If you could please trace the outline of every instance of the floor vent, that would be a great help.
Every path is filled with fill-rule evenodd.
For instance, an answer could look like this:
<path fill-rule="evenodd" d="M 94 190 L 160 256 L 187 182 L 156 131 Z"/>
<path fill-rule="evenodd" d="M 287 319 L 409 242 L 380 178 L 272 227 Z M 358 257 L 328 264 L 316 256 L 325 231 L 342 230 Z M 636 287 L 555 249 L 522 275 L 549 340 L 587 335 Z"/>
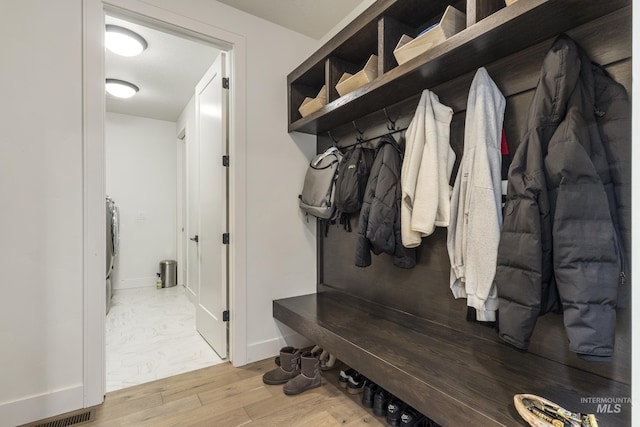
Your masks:
<path fill-rule="evenodd" d="M 33 427 L 64 427 L 75 426 L 84 423 L 92 421 L 94 411 L 86 411 L 61 418 L 55 419 L 42 423 L 35 424 Z"/>

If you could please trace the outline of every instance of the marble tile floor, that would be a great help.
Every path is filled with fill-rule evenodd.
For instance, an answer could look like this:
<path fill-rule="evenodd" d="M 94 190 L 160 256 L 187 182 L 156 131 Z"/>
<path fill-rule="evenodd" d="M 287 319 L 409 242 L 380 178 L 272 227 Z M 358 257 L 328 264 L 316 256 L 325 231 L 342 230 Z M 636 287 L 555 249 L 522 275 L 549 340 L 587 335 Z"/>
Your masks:
<path fill-rule="evenodd" d="M 158 289 L 153 287 L 119 290 L 114 291 L 111 308 L 106 318 L 106 391 L 109 392 L 214 365 L 223 361 L 196 331 L 195 320 L 195 308 L 181 285 L 170 288 Z"/>

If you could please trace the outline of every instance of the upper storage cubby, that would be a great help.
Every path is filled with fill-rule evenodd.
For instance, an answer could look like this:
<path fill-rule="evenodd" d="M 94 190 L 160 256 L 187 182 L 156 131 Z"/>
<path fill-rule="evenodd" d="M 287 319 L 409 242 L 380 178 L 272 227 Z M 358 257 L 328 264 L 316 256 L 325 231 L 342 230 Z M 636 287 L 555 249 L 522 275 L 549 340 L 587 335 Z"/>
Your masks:
<path fill-rule="evenodd" d="M 480 67 L 629 5 L 629 0 L 518 0 L 507 7 L 504 0 L 461 0 L 455 1 L 433 0 L 378 0 L 291 73 L 287 79 L 288 88 L 289 130 L 315 134 L 322 133 L 418 94 L 422 91 L 475 70 Z M 327 87 L 326 105 L 303 117 L 298 110 L 307 97 L 316 97 L 323 86 Z M 412 39 L 429 46 L 418 50 L 416 55 L 398 62 L 393 51 Z M 336 88 L 337 83 L 367 68 L 367 73 L 341 97 Z M 442 35 L 429 34 L 429 38 L 436 39 L 437 44 L 415 38 L 441 25 Z M 377 67 L 372 67 L 372 55 L 376 55 Z M 455 11 L 464 14 L 463 22 Z"/>

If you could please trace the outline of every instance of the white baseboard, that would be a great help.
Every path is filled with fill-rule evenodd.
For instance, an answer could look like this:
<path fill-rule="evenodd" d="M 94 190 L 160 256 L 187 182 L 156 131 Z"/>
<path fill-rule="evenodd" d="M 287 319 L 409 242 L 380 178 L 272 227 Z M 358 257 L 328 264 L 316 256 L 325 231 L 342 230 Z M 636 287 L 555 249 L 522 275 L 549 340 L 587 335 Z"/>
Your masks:
<path fill-rule="evenodd" d="M 157 277 L 148 276 L 150 277 L 135 278 L 129 279 L 121 279 L 116 281 L 113 285 L 113 289 L 115 290 L 130 289 L 146 287 L 155 287 L 156 285 Z"/>
<path fill-rule="evenodd" d="M 79 385 L 77 386 L 15 401 L 0 404 L 0 427 L 13 427 L 55 416 L 83 408 L 83 387 Z"/>
<path fill-rule="evenodd" d="M 295 332 L 291 331 L 285 335 L 269 340 L 263 341 L 262 342 L 249 344 L 247 350 L 247 363 L 251 363 L 273 357 L 279 354 L 280 349 L 286 346 L 292 346 L 298 348 L 308 347 L 314 345 L 308 339 Z"/>
<path fill-rule="evenodd" d="M 196 306 L 198 301 L 197 294 L 190 288 L 186 286 L 184 286 L 185 290 L 185 293 L 188 297 L 191 302 Z"/>

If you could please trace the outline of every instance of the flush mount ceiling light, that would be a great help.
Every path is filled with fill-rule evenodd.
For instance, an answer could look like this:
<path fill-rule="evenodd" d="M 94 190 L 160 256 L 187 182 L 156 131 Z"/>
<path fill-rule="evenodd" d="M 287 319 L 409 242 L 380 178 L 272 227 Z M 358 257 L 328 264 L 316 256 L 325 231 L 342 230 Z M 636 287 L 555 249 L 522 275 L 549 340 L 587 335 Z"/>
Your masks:
<path fill-rule="evenodd" d="M 106 79 L 106 91 L 111 95 L 120 98 L 129 98 L 136 94 L 140 89 L 135 85 L 125 81 L 116 79 Z"/>
<path fill-rule="evenodd" d="M 126 28 L 114 25 L 106 25 L 105 44 L 106 48 L 119 55 L 125 56 L 129 57 L 139 55 L 148 45 L 145 39 L 136 33 Z"/>

